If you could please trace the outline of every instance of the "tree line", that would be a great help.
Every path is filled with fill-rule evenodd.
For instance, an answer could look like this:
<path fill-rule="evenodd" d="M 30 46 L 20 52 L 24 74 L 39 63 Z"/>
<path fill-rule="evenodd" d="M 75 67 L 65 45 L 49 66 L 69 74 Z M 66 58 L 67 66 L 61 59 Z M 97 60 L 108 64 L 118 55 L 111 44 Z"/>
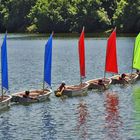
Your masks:
<path fill-rule="evenodd" d="M 80 32 L 83 26 L 85 26 L 86 32 L 100 32 L 107 31 L 117 26 L 117 31 L 121 33 L 138 33 L 140 30 L 140 0 L 0 0 L 0 32 L 5 32 L 6 29 L 9 32 L 35 32 L 44 33 L 54 31 L 59 33 Z"/>

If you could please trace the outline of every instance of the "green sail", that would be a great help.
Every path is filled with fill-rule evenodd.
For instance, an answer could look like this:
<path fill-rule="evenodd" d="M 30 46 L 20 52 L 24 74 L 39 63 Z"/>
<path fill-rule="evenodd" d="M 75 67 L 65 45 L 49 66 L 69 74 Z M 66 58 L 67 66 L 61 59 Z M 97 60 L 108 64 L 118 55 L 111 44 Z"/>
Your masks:
<path fill-rule="evenodd" d="M 134 50 L 133 59 L 133 68 L 136 69 L 140 70 L 140 32 L 137 37 L 136 37 Z"/>

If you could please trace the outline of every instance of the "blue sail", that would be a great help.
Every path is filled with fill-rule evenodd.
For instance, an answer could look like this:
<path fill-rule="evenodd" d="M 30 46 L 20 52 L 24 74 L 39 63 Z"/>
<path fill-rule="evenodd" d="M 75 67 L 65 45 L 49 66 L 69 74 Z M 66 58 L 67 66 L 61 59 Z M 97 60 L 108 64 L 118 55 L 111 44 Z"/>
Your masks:
<path fill-rule="evenodd" d="M 48 40 L 48 41 L 45 46 L 45 50 L 44 61 L 44 82 L 46 82 L 50 87 L 51 85 L 51 72 L 52 58 L 52 35 L 53 37 L 52 33 L 51 35 Z"/>
<path fill-rule="evenodd" d="M 1 73 L 2 75 L 1 76 L 2 80 L 1 78 L 2 82 L 2 89 L 8 90 L 8 72 L 7 57 L 7 45 L 6 38 L 7 40 L 7 35 L 6 33 L 2 44 L 1 51 Z"/>

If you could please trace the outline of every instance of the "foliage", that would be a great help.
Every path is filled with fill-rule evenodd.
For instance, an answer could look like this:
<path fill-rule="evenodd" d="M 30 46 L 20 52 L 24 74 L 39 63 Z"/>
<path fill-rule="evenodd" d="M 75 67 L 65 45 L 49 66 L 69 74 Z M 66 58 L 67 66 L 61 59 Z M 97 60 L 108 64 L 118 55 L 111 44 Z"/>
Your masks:
<path fill-rule="evenodd" d="M 85 25 L 86 32 L 100 32 L 108 30 L 112 28 L 117 27 L 118 32 L 124 32 L 135 33 L 140 31 L 140 0 L 83 0 L 17 0 L 0 0 L 0 31 L 3 32 L 7 29 L 9 33 L 10 32 L 53 32 L 51 31 L 60 32 L 80 32 Z"/>

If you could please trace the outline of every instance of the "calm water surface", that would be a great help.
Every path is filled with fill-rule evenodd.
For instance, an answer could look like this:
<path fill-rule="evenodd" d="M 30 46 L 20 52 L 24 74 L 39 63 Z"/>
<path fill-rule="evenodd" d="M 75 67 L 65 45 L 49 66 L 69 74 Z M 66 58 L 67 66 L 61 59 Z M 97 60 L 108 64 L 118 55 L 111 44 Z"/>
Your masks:
<path fill-rule="evenodd" d="M 10 109 L 0 112 L 0 139 L 3 140 L 79 140 L 140 140 L 140 100 L 139 89 L 140 81 L 137 81 L 135 84 L 124 87 L 118 85 L 112 86 L 108 91 L 99 93 L 100 92 L 91 92 L 86 96 L 66 99 L 56 98 L 53 93 L 50 97 L 50 100 L 45 102 L 32 104 L 27 106 L 19 105 L 12 105 Z M 24 90 L 35 89 L 42 88 L 44 48 L 47 38 L 39 37 L 32 38 L 24 35 L 9 35 L 7 40 L 8 46 L 9 79 L 9 86 L 11 93 Z M 68 84 L 75 84 L 79 83 L 79 66 L 77 44 L 78 38 L 53 38 L 53 51 L 52 74 L 52 89 L 55 90 L 63 79 Z M 103 77 L 106 46 L 106 38 L 85 38 L 86 62 L 86 80 L 99 77 Z M 134 38 L 118 37 L 117 40 L 118 64 L 120 73 L 127 72 L 131 72 L 132 49 L 133 51 Z M 0 44 L 2 41 L 2 36 L 0 39 Z"/>

